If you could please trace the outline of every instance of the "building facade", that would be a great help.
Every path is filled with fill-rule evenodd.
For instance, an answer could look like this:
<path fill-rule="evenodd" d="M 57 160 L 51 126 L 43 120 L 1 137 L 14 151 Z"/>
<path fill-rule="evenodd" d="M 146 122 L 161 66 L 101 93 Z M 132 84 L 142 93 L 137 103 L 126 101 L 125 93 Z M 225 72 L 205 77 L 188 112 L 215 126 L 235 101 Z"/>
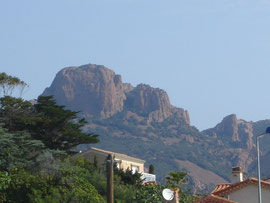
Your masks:
<path fill-rule="evenodd" d="M 105 150 L 92 147 L 92 148 L 84 152 L 79 153 L 74 157 L 82 157 L 88 160 L 92 163 L 96 162 L 99 167 L 100 165 L 100 167 L 105 165 L 108 155 L 111 155 L 114 159 L 118 168 L 120 169 L 127 170 L 127 169 L 132 170 L 133 173 L 137 172 L 142 173 L 144 172 L 144 165 L 145 161 L 141 159 L 133 157 L 123 154 L 113 152 Z"/>
<path fill-rule="evenodd" d="M 199 200 L 194 203 L 230 203 L 228 202 L 235 203 L 254 203 L 258 202 L 258 181 L 256 178 L 252 178 L 245 180 L 243 180 L 243 176 L 242 171 L 240 167 L 233 167 L 232 170 L 231 184 L 221 184 L 217 185 L 215 189 L 212 191 L 210 195 Z M 269 179 L 261 180 L 262 202 L 266 203 L 270 202 L 270 184 Z"/>

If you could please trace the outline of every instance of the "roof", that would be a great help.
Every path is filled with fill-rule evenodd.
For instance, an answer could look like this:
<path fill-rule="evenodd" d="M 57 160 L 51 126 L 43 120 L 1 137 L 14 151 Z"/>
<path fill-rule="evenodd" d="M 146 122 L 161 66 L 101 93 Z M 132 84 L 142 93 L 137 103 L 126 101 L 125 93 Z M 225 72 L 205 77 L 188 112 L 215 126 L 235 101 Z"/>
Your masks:
<path fill-rule="evenodd" d="M 212 194 L 208 196 L 207 196 L 196 201 L 193 203 L 237 203 L 237 202 L 229 200 L 226 199 Z"/>
<path fill-rule="evenodd" d="M 254 178 L 252 178 L 244 181 L 233 184 L 221 184 L 217 185 L 215 189 L 213 190 L 209 196 L 202 198 L 194 202 L 195 203 L 237 203 L 234 201 L 228 200 L 222 197 L 229 195 L 227 194 L 229 194 L 239 190 L 250 185 L 257 185 L 258 183 L 258 179 Z M 268 180 L 270 180 L 270 178 L 268 178 L 261 181 L 262 188 L 264 188 L 270 190 L 270 182 L 265 181 Z"/>
<path fill-rule="evenodd" d="M 269 182 L 270 181 L 270 177 L 266 178 L 262 180 L 265 181 Z"/>
<path fill-rule="evenodd" d="M 83 153 L 84 155 L 92 151 L 94 151 L 101 152 L 101 153 L 114 155 L 116 159 L 124 160 L 140 163 L 145 163 L 145 161 L 141 159 L 133 157 L 123 154 L 109 151 L 105 150 L 92 147 L 91 149 L 84 152 Z"/>
<path fill-rule="evenodd" d="M 210 193 L 212 194 L 219 191 L 227 188 L 231 186 L 231 184 L 219 184 L 217 185 L 216 185 L 215 189 Z"/>
<path fill-rule="evenodd" d="M 217 185 L 217 187 L 213 190 L 211 194 L 220 196 L 224 196 L 236 191 L 237 191 L 241 189 L 250 185 L 257 185 L 258 183 L 258 179 L 254 178 L 252 178 L 244 181 L 233 184 L 225 184 Z M 261 182 L 262 188 L 269 189 L 270 191 L 270 182 L 267 182 L 262 180 Z"/>

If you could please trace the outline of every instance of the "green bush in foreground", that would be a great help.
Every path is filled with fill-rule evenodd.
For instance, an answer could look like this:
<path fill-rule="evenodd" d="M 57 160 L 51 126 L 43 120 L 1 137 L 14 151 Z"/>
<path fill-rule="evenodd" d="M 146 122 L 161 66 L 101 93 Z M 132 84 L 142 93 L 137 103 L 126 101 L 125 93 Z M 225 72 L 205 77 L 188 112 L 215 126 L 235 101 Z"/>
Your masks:
<path fill-rule="evenodd" d="M 52 203 L 69 202 L 94 202 L 99 203 L 104 202 L 103 198 L 100 196 L 94 186 L 90 184 L 88 180 L 83 177 L 78 177 L 79 173 L 74 172 L 74 169 L 71 167 L 61 173 L 60 177 L 56 177 L 49 175 L 32 174 L 24 170 L 13 170 L 10 175 L 10 182 L 6 184 L 6 185 L 0 193 L 0 202 L 25 202 L 42 203 L 48 202 Z"/>

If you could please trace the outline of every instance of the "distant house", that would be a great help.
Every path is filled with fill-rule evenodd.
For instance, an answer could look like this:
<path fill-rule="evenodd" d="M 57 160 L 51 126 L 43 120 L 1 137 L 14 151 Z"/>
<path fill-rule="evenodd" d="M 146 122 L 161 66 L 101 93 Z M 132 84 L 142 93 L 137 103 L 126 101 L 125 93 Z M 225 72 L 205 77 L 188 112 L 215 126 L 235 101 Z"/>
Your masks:
<path fill-rule="evenodd" d="M 110 155 L 115 158 L 114 159 L 119 169 L 128 170 L 126 169 L 132 170 L 133 173 L 137 172 L 142 174 L 142 178 L 144 179 L 144 183 L 154 181 L 156 180 L 156 176 L 152 174 L 145 173 L 144 170 L 144 165 L 145 161 L 141 159 L 133 157 L 127 155 L 109 151 L 92 147 L 92 148 L 84 152 L 76 154 L 74 158 L 83 157 L 87 160 L 88 160 L 92 163 L 94 163 L 95 158 L 98 166 L 103 166 L 105 163 L 108 156 L 109 155 Z"/>
<path fill-rule="evenodd" d="M 246 179 L 248 180 L 243 180 L 243 175 L 242 171 L 240 167 L 233 167 L 232 170 L 232 179 L 231 177 L 232 183 L 230 184 L 221 184 L 217 185 L 215 189 L 213 190 L 209 196 L 200 199 L 194 202 L 195 203 L 254 203 L 258 202 L 258 181 L 256 178 Z M 262 202 L 266 203 L 270 202 L 270 184 L 269 179 L 266 179 L 261 181 L 262 195 Z"/>

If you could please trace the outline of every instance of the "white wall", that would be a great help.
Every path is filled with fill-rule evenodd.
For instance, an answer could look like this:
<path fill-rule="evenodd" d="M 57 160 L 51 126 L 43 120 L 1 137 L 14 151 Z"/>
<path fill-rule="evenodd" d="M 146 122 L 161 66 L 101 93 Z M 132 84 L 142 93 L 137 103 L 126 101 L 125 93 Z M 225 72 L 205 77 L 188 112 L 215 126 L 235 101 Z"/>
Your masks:
<path fill-rule="evenodd" d="M 250 185 L 248 186 L 230 194 L 229 195 L 228 199 L 234 201 L 241 203 L 257 203 L 258 201 L 258 190 L 256 185 Z M 264 189 L 262 187 L 262 202 L 265 203 L 270 203 L 270 190 Z"/>

